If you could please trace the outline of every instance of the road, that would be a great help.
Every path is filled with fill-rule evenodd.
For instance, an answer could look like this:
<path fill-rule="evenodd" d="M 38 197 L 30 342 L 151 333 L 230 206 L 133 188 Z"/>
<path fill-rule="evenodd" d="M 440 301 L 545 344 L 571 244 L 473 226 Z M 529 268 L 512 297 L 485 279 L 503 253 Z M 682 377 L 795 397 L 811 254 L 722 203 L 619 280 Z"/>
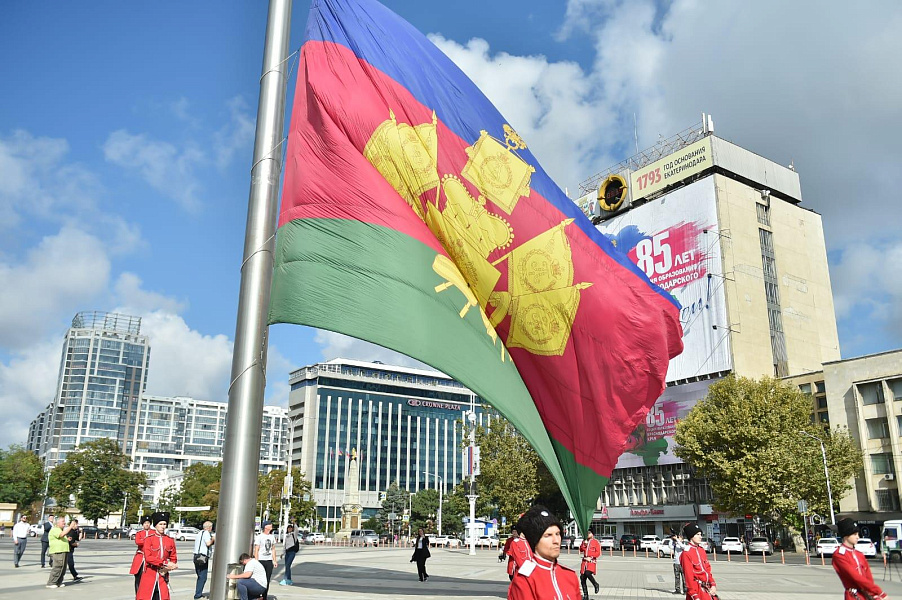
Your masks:
<path fill-rule="evenodd" d="M 497 599 L 506 597 L 507 580 L 503 565 L 497 561 L 497 550 L 480 550 L 473 558 L 464 550 L 432 549 L 433 558 L 426 564 L 431 578 L 424 584 L 417 580 L 415 566 L 409 562 L 411 551 L 405 548 L 342 548 L 304 546 L 298 556 L 293 569 L 294 587 L 272 586 L 270 598 L 276 597 L 280 600 L 327 598 L 341 600 L 389 600 L 393 598 L 454 599 Z M 77 569 L 86 579 L 72 584 L 67 574 L 65 589 L 44 589 L 50 569 L 41 569 L 39 563 L 40 543 L 31 538 L 19 569 L 14 569 L 12 563 L 12 541 L 4 537 L 0 542 L 0 599 L 30 597 L 52 600 L 129 600 L 134 598 L 133 580 L 127 573 L 134 548 L 133 542 L 113 540 L 84 540 L 75 554 Z M 722 600 L 745 600 L 786 599 L 824 600 L 840 598 L 842 591 L 828 559 L 825 565 L 781 564 L 779 559 L 763 564 L 760 558 L 726 562 L 719 557 L 713 568 Z M 602 557 L 598 579 L 602 587 L 599 597 L 609 599 L 672 598 L 672 563 L 667 559 L 621 556 L 616 553 Z M 195 577 L 191 560 L 192 542 L 179 542 L 176 546 L 186 568 L 172 573 L 173 600 L 192 599 Z M 902 569 L 897 565 L 886 571 L 880 561 L 872 561 L 872 567 L 877 581 L 891 597 L 902 598 Z M 562 554 L 561 562 L 572 568 L 578 567 L 578 554 Z M 276 570 L 275 581 L 282 578 L 282 567 Z"/>

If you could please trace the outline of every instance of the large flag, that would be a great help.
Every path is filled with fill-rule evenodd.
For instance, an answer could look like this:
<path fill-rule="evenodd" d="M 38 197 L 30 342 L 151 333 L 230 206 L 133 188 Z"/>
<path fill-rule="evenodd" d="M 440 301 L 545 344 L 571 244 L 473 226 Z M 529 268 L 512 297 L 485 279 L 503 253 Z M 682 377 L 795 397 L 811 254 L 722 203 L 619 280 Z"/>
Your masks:
<path fill-rule="evenodd" d="M 554 475 L 583 532 L 628 436 L 662 392 L 669 359 L 682 351 L 678 304 L 608 242 L 544 172 L 517 131 L 448 58 L 412 26 L 374 0 L 312 0 L 291 120 L 276 252 L 270 323 L 300 323 L 364 339 L 416 358 L 457 379 L 499 410 L 529 441 Z"/>

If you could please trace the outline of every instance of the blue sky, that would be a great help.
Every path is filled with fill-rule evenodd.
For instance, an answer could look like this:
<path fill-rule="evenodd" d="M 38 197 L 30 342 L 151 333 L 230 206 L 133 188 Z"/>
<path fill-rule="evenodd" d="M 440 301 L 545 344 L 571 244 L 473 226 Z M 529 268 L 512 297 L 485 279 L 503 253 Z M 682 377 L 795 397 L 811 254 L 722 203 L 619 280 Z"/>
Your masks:
<path fill-rule="evenodd" d="M 73 315 L 80 310 L 120 310 L 142 316 L 153 346 L 149 392 L 225 400 L 234 327 L 266 9 L 266 2 L 13 2 L 5 3 L 0 28 L 0 80 L 5 83 L 0 94 L 0 402 L 18 410 L 0 429 L 0 445 L 24 441 L 28 422 L 53 398 L 62 337 Z M 902 212 L 897 206 L 902 175 L 902 83 L 895 61 L 902 53 L 902 10 L 897 2 L 870 2 L 846 20 L 844 3 L 725 2 L 703 7 L 688 0 L 670 2 L 598 0 L 427 3 L 396 0 L 385 3 L 426 33 L 470 75 L 526 139 L 551 175 L 574 193 L 578 182 L 630 154 L 635 113 L 642 148 L 697 122 L 701 111 L 713 113 L 718 134 L 785 165 L 792 161 L 801 175 L 804 205 L 823 214 L 844 357 L 902 347 Z M 362 343 L 300 327 L 278 326 L 272 330 L 269 401 L 285 403 L 287 370 L 337 356 L 391 360 L 393 355 Z M 295 0 L 291 49 L 300 47 L 309 1 Z"/>

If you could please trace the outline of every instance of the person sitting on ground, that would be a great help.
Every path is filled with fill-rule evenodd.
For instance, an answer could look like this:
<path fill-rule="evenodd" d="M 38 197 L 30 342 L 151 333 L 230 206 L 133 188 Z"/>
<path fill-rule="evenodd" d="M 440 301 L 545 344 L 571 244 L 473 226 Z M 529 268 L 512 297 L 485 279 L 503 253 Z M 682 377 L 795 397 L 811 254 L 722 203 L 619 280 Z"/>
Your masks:
<path fill-rule="evenodd" d="M 237 589 L 241 600 L 247 600 L 264 596 L 266 592 L 267 577 L 266 572 L 262 564 L 247 553 L 242 553 L 239 558 L 239 563 L 244 567 L 244 571 L 239 574 L 231 574 L 227 575 L 227 579 L 232 579 L 237 581 Z"/>

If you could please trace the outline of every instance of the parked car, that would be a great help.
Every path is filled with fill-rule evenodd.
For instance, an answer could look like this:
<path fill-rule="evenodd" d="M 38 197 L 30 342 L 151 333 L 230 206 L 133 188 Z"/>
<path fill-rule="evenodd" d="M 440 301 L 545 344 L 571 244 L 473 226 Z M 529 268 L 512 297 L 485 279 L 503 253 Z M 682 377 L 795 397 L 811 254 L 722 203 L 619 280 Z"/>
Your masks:
<path fill-rule="evenodd" d="M 584 540 L 584 539 L 580 534 L 575 536 L 571 536 L 570 544 L 570 548 L 577 549 L 580 547 Z"/>
<path fill-rule="evenodd" d="M 707 552 L 712 552 L 714 546 L 712 542 L 705 536 L 703 536 L 699 544 L 699 546 Z"/>
<path fill-rule="evenodd" d="M 38 523 L 39 524 L 30 525 L 29 530 L 29 536 L 33 537 L 38 536 L 42 536 L 44 531 L 42 524 Z"/>
<path fill-rule="evenodd" d="M 662 540 L 658 546 L 657 553 L 659 558 L 668 557 L 672 557 L 674 552 L 674 546 L 672 538 L 667 538 Z"/>
<path fill-rule="evenodd" d="M 755 537 L 750 540 L 748 547 L 749 553 L 755 554 L 760 553 L 766 555 L 771 555 L 773 552 L 773 548 L 769 540 L 765 537 Z"/>
<path fill-rule="evenodd" d="M 106 539 L 108 535 L 108 532 L 95 526 L 80 526 L 79 528 L 81 532 L 82 538 L 87 539 Z"/>
<path fill-rule="evenodd" d="M 744 543 L 737 537 L 724 537 L 721 543 L 721 551 L 724 553 L 743 553 L 744 549 Z"/>
<path fill-rule="evenodd" d="M 454 536 L 448 536 L 447 540 L 446 547 L 451 548 L 458 548 L 461 546 L 462 542 L 460 539 Z"/>
<path fill-rule="evenodd" d="M 870 538 L 860 537 L 858 541 L 854 547 L 867 557 L 876 557 L 877 553 L 876 546 Z"/>
<path fill-rule="evenodd" d="M 634 549 L 639 547 L 640 540 L 638 536 L 634 534 L 623 534 L 620 538 L 619 544 L 621 549 Z"/>
<path fill-rule="evenodd" d="M 818 540 L 815 549 L 815 554 L 821 556 L 832 556 L 841 544 L 838 539 L 834 537 L 825 537 Z"/>
<path fill-rule="evenodd" d="M 378 546 L 379 542 L 379 539 L 375 531 L 367 529 L 357 529 L 351 531 L 349 538 L 352 544 L 357 544 Z"/>
<path fill-rule="evenodd" d="M 647 550 L 651 552 L 657 552 L 658 546 L 661 542 L 661 539 L 656 535 L 644 535 L 641 539 L 639 545 L 639 550 Z"/>
<path fill-rule="evenodd" d="M 497 548 L 499 545 L 499 541 L 497 537 L 491 536 L 481 536 L 476 540 L 476 545 L 481 548 Z"/>
<path fill-rule="evenodd" d="M 616 540 L 614 536 L 610 535 L 604 535 L 597 538 L 602 550 L 613 550 L 616 544 Z"/>
<path fill-rule="evenodd" d="M 309 543 L 313 544 L 325 542 L 325 537 L 323 533 L 317 532 L 312 532 L 307 534 L 305 538 L 305 543 Z"/>
<path fill-rule="evenodd" d="M 436 535 L 429 538 L 431 545 L 435 547 L 443 547 L 447 544 L 449 536 L 444 535 L 440 536 Z"/>
<path fill-rule="evenodd" d="M 174 527 L 166 530 L 166 534 L 172 538 L 179 541 L 184 541 L 188 540 L 192 541 L 196 540 L 201 531 L 194 527 Z"/>

